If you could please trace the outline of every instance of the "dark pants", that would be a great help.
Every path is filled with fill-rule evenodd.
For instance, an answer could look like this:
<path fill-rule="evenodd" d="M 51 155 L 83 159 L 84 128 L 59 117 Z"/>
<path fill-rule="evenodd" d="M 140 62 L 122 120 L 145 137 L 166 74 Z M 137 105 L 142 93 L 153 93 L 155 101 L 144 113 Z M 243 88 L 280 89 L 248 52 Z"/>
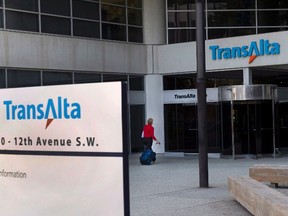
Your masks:
<path fill-rule="evenodd" d="M 152 150 L 152 146 L 153 140 L 152 138 L 142 138 L 144 148 L 144 152 L 147 148 L 148 149 Z"/>

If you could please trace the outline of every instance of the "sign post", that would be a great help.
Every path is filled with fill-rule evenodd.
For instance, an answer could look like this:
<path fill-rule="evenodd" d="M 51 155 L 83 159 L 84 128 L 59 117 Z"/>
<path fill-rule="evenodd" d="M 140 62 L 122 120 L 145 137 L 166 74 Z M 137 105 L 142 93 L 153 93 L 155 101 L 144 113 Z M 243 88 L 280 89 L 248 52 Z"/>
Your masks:
<path fill-rule="evenodd" d="M 0 190 L 1 214 L 6 215 L 32 215 L 57 216 L 68 215 L 72 216 L 87 215 L 129 215 L 129 189 L 127 133 L 127 105 L 126 90 L 120 82 L 104 83 L 10 89 L 4 89 L 0 91 L 0 129 L 1 133 L 0 142 Z"/>

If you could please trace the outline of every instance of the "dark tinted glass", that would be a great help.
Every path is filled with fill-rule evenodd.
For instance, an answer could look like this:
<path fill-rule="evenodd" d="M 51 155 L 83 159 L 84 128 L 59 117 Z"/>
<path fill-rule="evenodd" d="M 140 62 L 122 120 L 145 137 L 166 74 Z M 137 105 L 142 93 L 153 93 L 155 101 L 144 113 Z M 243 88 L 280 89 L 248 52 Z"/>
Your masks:
<path fill-rule="evenodd" d="M 255 9 L 255 0 L 207 0 L 207 8 L 210 9 Z M 259 0 L 261 1 L 263 0 Z M 272 0 L 268 0 L 270 1 Z"/>
<path fill-rule="evenodd" d="M 3 0 L 0 0 L 0 7 L 3 7 Z"/>
<path fill-rule="evenodd" d="M 167 1 L 168 9 L 169 10 L 195 10 L 196 6 L 195 8 L 195 1 L 187 0 L 180 0 L 182 1 L 176 0 L 169 0 Z"/>
<path fill-rule="evenodd" d="M 100 26 L 98 22 L 94 22 L 79 20 L 75 20 L 74 18 L 73 23 L 73 35 L 76 36 L 91 37 L 96 38 L 100 38 Z"/>
<path fill-rule="evenodd" d="M 125 5 L 125 0 L 102 0 L 103 3 L 107 3 L 121 5 Z"/>
<path fill-rule="evenodd" d="M 52 14 L 63 15 L 69 16 L 70 14 L 70 0 L 41 0 L 41 12 L 44 13 Z"/>
<path fill-rule="evenodd" d="M 75 73 L 74 76 L 74 83 L 90 83 L 101 82 L 101 76 L 100 74 L 96 74 L 82 73 Z"/>
<path fill-rule="evenodd" d="M 6 0 L 5 3 L 5 7 L 8 8 L 18 9 L 22 10 L 33 11 L 38 11 L 38 0 Z M 2 4 L 2 1 L 1 2 Z"/>
<path fill-rule="evenodd" d="M 288 1 L 286 0 L 259 0 L 257 1 L 258 3 L 258 8 L 261 9 L 266 9 L 283 8 L 288 8 Z"/>
<path fill-rule="evenodd" d="M 126 16 L 125 9 L 126 8 L 122 7 L 107 5 L 102 5 L 102 21 L 112 22 L 117 23 L 126 23 Z"/>
<path fill-rule="evenodd" d="M 90 2 L 78 0 L 73 0 L 73 17 L 85 18 L 88 19 L 99 20 L 99 3 Z"/>
<path fill-rule="evenodd" d="M 55 17 L 42 15 L 41 18 L 41 22 L 42 32 L 45 33 L 59 34 L 66 35 L 71 35 L 71 32 L 70 19 Z"/>
<path fill-rule="evenodd" d="M 143 43 L 143 30 L 142 28 L 132 27 L 128 27 L 128 38 L 129 42 Z"/>
<path fill-rule="evenodd" d="M 229 29 L 209 29 L 208 32 L 208 39 L 213 39 L 229 37 L 239 36 L 248 35 L 256 34 L 256 29 L 254 28 L 247 28 L 231 29 L 227 28 Z"/>
<path fill-rule="evenodd" d="M 40 71 L 35 71 L 17 70 L 8 70 L 7 73 L 8 82 L 8 86 L 9 88 L 16 87 L 21 87 L 36 86 L 40 86 L 41 84 Z"/>
<path fill-rule="evenodd" d="M 102 23 L 102 38 L 104 39 L 115 40 L 126 41 L 126 28 L 125 26 L 109 24 Z"/>
<path fill-rule="evenodd" d="M 182 75 L 184 76 L 179 75 L 175 76 L 176 75 L 168 76 L 164 76 L 163 79 L 163 84 L 164 90 L 176 90 L 183 89 L 196 88 L 196 74 L 192 75 Z"/>
<path fill-rule="evenodd" d="M 142 0 L 127 0 L 127 3 L 128 7 L 142 8 Z"/>
<path fill-rule="evenodd" d="M 196 25 L 196 16 L 195 12 L 169 12 L 168 15 L 168 27 L 195 27 Z"/>
<path fill-rule="evenodd" d="M 131 25 L 135 25 L 142 26 L 142 10 L 132 9 L 128 9 L 128 24 Z"/>
<path fill-rule="evenodd" d="M 261 26 L 278 26 L 287 25 L 288 23 L 288 9 L 287 11 L 283 11 L 281 10 L 279 11 L 259 11 L 258 14 L 258 25 Z"/>
<path fill-rule="evenodd" d="M 0 28 L 3 28 L 4 26 L 3 15 L 3 11 L 4 10 L 0 9 Z"/>
<path fill-rule="evenodd" d="M 43 74 L 43 85 L 57 85 L 68 84 L 72 84 L 72 73 L 62 72 L 52 72 L 44 71 Z"/>
<path fill-rule="evenodd" d="M 103 74 L 103 82 L 116 81 L 127 81 L 127 75 L 120 75 L 112 74 L 106 75 L 108 74 Z"/>
<path fill-rule="evenodd" d="M 144 76 L 142 76 L 130 75 L 129 78 L 129 86 L 130 90 L 139 91 L 144 91 Z"/>
<path fill-rule="evenodd" d="M 194 29 L 169 29 L 168 32 L 168 43 L 170 44 L 175 43 L 188 42 L 192 41 L 196 41 L 196 30 Z"/>
<path fill-rule="evenodd" d="M 224 12 L 208 12 L 208 26 L 211 27 L 221 27 L 228 26 L 226 27 L 233 26 L 255 26 L 256 22 L 255 17 L 255 12 L 245 11 L 231 11 L 227 12 L 222 11 Z"/>
<path fill-rule="evenodd" d="M 10 11 L 6 10 L 6 28 L 9 29 L 21 30 L 26 31 L 30 31 L 37 32 L 39 31 L 38 26 L 39 26 L 38 21 L 38 15 L 34 14 L 25 13 L 21 12 Z"/>
<path fill-rule="evenodd" d="M 287 31 L 288 29 L 288 27 L 282 27 L 280 28 L 258 28 L 258 33 L 261 33 L 259 34 L 264 33 L 276 32 L 281 31 Z"/>
<path fill-rule="evenodd" d="M 6 87 L 5 82 L 6 78 L 5 80 L 5 70 L 4 69 L 0 69 L 0 88 L 5 88 Z"/>

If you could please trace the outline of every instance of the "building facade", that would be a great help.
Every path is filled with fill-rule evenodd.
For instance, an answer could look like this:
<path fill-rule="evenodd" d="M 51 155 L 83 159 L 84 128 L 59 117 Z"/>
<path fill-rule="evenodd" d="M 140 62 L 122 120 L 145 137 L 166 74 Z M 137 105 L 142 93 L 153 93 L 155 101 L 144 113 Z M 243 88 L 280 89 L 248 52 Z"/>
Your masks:
<path fill-rule="evenodd" d="M 148 117 L 154 117 L 155 134 L 162 144 L 156 152 L 198 152 L 197 129 L 197 102 L 196 81 L 195 2 L 186 0 L 30 0 L 0 0 L 0 88 L 9 88 L 116 81 L 124 81 L 128 83 L 130 129 L 129 127 L 131 153 L 142 151 L 140 140 L 143 125 Z M 288 119 L 286 90 L 288 86 L 287 53 L 288 2 L 283 0 L 253 0 L 249 1 L 237 0 L 206 0 L 206 63 L 209 152 L 217 152 L 223 155 L 247 154 L 252 155 L 275 154 L 286 149 Z"/>

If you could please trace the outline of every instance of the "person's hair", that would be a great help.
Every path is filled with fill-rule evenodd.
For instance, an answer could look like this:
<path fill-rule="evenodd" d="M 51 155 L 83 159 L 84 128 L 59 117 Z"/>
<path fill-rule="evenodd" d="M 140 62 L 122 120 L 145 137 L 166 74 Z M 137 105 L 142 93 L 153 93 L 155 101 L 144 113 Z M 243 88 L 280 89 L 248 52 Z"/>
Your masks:
<path fill-rule="evenodd" d="M 151 125 L 153 123 L 153 119 L 152 118 L 148 118 L 147 123 Z"/>

